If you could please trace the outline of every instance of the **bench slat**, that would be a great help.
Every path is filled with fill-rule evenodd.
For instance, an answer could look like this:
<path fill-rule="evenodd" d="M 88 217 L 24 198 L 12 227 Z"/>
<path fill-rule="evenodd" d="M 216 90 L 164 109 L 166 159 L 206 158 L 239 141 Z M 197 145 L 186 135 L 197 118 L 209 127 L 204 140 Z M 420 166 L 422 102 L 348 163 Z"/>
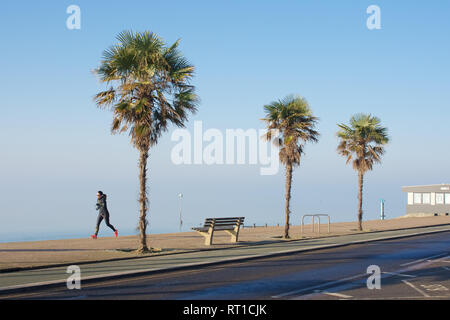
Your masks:
<path fill-rule="evenodd" d="M 214 221 L 216 223 L 233 222 L 243 222 L 244 220 L 244 218 L 238 218 L 228 219 L 224 219 L 208 218 L 209 219 L 205 219 L 205 223 L 209 223 Z"/>
<path fill-rule="evenodd" d="M 243 224 L 243 222 L 235 221 L 232 221 L 228 222 L 205 222 L 204 225 L 213 225 L 211 224 L 218 225 L 234 225 Z"/>
<path fill-rule="evenodd" d="M 246 219 L 243 217 L 231 217 L 229 218 L 207 218 L 204 220 L 233 220 L 242 219 Z"/>
<path fill-rule="evenodd" d="M 215 222 L 214 225 L 217 226 L 231 226 L 242 225 L 242 222 L 238 222 L 234 221 L 235 222 Z M 208 226 L 212 226 L 213 224 L 213 222 L 205 222 L 204 227 Z"/>
<path fill-rule="evenodd" d="M 220 227 L 215 227 L 214 230 L 217 231 L 230 230 L 234 230 L 234 226 L 232 227 L 226 227 L 218 226 Z M 196 231 L 205 232 L 209 231 L 209 227 L 201 227 L 197 228 L 191 228 Z"/>
<path fill-rule="evenodd" d="M 239 222 L 243 220 L 207 220 L 209 221 L 205 221 L 205 223 L 213 223 L 211 222 L 220 223 L 228 223 Z"/>

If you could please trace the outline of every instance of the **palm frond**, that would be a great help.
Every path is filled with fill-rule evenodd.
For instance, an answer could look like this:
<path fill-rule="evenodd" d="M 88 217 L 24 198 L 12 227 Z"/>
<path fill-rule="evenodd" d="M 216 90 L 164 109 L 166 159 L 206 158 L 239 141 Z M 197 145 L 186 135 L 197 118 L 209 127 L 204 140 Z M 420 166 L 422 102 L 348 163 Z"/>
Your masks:
<path fill-rule="evenodd" d="M 183 126 L 188 117 L 188 114 L 196 112 L 199 101 L 194 88 L 189 82 L 193 75 L 194 69 L 178 49 L 180 40 L 167 47 L 162 39 L 155 33 L 148 31 L 140 33 L 126 30 L 118 34 L 117 39 L 118 43 L 105 50 L 99 67 L 95 71 L 101 81 L 111 85 L 110 89 L 98 93 L 93 99 L 99 107 L 112 107 L 114 116 L 111 128 L 113 133 L 128 131 L 134 145 L 139 148 L 147 148 L 156 143 L 161 135 L 171 123 L 177 126 Z"/>
<path fill-rule="evenodd" d="M 346 164 L 353 160 L 353 168 L 362 173 L 372 170 L 374 163 L 381 163 L 381 157 L 385 152 L 384 147 L 383 146 L 389 142 L 389 138 L 387 134 L 387 128 L 381 126 L 381 122 L 379 118 L 367 114 L 359 113 L 350 118 L 349 125 L 343 124 L 338 124 L 339 129 L 336 135 L 341 140 L 337 148 L 338 153 L 346 158 Z"/>
<path fill-rule="evenodd" d="M 318 142 L 319 133 L 315 128 L 319 119 L 313 115 L 308 103 L 303 97 L 291 95 L 279 100 L 274 101 L 269 104 L 264 106 L 264 110 L 266 114 L 265 118 L 260 119 L 266 123 L 268 131 L 263 137 L 269 141 L 272 137 L 270 130 L 274 129 L 279 130 L 280 136 L 279 142 L 280 150 L 280 161 L 286 164 L 299 165 L 302 152 L 303 154 L 304 143 L 309 142 Z"/>

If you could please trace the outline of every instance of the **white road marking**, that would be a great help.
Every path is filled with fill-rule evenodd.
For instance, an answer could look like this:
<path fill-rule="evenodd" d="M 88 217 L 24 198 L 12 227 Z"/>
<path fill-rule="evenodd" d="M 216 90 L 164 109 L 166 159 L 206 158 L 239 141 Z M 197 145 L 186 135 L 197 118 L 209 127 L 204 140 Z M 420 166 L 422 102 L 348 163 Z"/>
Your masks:
<path fill-rule="evenodd" d="M 283 293 L 273 296 L 271 297 L 274 298 L 281 298 L 286 296 L 295 294 L 316 289 L 323 287 L 332 285 L 362 277 L 367 275 L 365 272 L 364 274 L 360 274 L 355 276 L 350 277 L 334 281 L 325 283 L 318 285 L 306 288 L 295 290 L 289 292 Z"/>
<path fill-rule="evenodd" d="M 421 285 L 421 287 L 422 287 L 428 291 L 433 291 L 431 292 L 438 291 L 446 291 L 450 290 L 443 285 L 441 284 L 431 284 L 429 285 Z"/>
<path fill-rule="evenodd" d="M 414 289 L 425 297 L 430 297 L 430 295 L 429 295 L 409 282 L 406 280 L 402 280 L 402 282 L 403 282 L 409 286 Z"/>
<path fill-rule="evenodd" d="M 398 276 L 409 277 L 414 278 L 417 276 L 405 274 L 392 272 L 381 272 L 384 274 L 388 274 Z"/>
<path fill-rule="evenodd" d="M 341 298 L 349 299 L 350 298 L 354 298 L 351 296 L 339 293 L 333 292 L 321 291 L 323 292 L 319 292 L 326 295 L 328 295 L 333 296 Z"/>
<path fill-rule="evenodd" d="M 442 268 L 444 268 L 446 270 L 450 271 L 450 268 L 448 267 L 443 266 Z"/>
<path fill-rule="evenodd" d="M 449 258 L 450 258 L 450 256 L 446 256 L 433 260 L 426 260 L 429 262 L 444 262 L 448 263 L 450 262 L 449 260 L 445 260 Z"/>
<path fill-rule="evenodd" d="M 406 266 L 418 263 L 429 260 L 435 258 L 440 257 L 444 255 L 447 255 L 447 253 L 442 253 L 440 254 L 428 257 L 421 259 L 416 260 L 406 263 L 399 265 L 402 266 Z"/>

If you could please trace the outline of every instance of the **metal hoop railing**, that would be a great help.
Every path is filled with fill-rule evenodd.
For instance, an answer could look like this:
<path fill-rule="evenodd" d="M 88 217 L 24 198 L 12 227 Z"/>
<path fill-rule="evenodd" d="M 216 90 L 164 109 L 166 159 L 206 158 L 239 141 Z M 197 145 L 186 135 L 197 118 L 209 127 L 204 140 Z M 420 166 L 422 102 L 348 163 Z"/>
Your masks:
<path fill-rule="evenodd" d="M 303 236 L 304 224 L 304 218 L 307 217 L 312 217 L 312 220 L 313 232 L 315 232 L 315 219 L 317 216 L 318 222 L 318 234 L 320 234 L 320 217 L 327 217 L 328 219 L 328 233 L 330 233 L 330 216 L 327 214 L 306 214 L 302 216 L 301 235 L 302 236 Z"/>

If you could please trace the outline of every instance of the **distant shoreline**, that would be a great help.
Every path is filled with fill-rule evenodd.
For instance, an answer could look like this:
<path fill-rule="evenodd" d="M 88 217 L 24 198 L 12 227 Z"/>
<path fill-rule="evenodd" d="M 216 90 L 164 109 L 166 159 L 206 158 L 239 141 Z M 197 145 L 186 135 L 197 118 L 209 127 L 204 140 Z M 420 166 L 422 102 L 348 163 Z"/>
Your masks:
<path fill-rule="evenodd" d="M 85 230 L 87 231 L 57 232 L 38 232 L 26 235 L 18 233 L 4 234 L 0 234 L 0 243 L 24 242 L 43 241 L 61 240 L 78 239 L 89 238 L 93 231 L 91 230 Z M 156 234 L 175 233 L 180 231 L 178 230 L 158 229 L 153 231 L 151 229 L 146 233 L 151 234 Z M 118 229 L 121 236 L 133 236 L 138 235 L 138 231 L 134 231 L 129 229 L 122 230 Z M 111 237 L 115 235 L 109 230 L 102 231 L 101 229 L 98 236 L 103 237 Z M 182 230 L 182 232 L 191 231 L 189 230 Z"/>

